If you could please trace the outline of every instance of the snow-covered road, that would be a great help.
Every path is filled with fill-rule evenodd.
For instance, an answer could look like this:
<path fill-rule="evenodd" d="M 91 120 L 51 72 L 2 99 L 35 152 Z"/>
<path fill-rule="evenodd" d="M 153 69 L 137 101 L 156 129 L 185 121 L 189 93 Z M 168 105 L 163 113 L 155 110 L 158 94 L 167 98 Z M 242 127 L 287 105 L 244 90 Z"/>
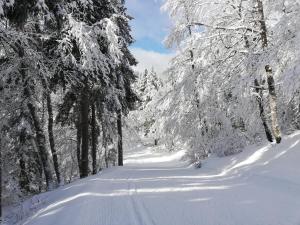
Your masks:
<path fill-rule="evenodd" d="M 177 160 L 184 154 L 180 152 L 171 155 L 152 153 L 151 148 L 140 147 L 127 153 L 126 165 L 122 168 L 111 168 L 97 175 L 86 178 L 60 188 L 47 194 L 46 200 L 47 204 L 32 217 L 20 223 L 30 225 L 300 225 L 300 134 L 299 132 L 283 139 L 283 144 L 277 146 L 269 144 L 261 147 L 252 146 L 239 155 L 223 158 L 212 157 L 204 163 L 202 169 L 189 168 Z"/>

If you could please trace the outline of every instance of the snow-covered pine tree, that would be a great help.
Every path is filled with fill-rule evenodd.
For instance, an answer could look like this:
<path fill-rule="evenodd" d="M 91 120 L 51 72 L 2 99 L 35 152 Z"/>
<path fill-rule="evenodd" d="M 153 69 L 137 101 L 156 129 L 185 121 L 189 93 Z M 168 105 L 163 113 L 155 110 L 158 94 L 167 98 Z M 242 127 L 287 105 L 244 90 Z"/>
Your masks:
<path fill-rule="evenodd" d="M 85 80 L 79 80 L 79 89 L 81 83 L 84 83 L 82 91 L 82 100 L 76 102 L 80 105 L 85 104 L 81 111 L 80 120 L 79 124 L 83 125 L 83 120 L 87 126 L 80 126 L 79 138 L 81 142 L 81 152 L 80 156 L 82 177 L 87 176 L 88 166 L 88 126 L 88 119 L 91 114 L 87 111 L 83 111 L 94 107 L 97 112 L 97 119 L 101 121 L 103 137 L 103 143 L 111 142 L 113 138 L 108 136 L 114 136 L 113 127 L 118 125 L 119 137 L 121 137 L 120 111 L 126 111 L 135 100 L 135 96 L 132 91 L 130 85 L 134 79 L 130 66 L 136 64 L 135 60 L 128 49 L 129 44 L 133 41 L 128 23 L 130 18 L 126 13 L 123 1 L 91 1 L 84 4 L 80 1 L 65 8 L 72 10 L 73 14 L 68 16 L 68 20 L 66 23 L 66 35 L 61 42 L 61 46 L 66 54 L 71 60 L 66 62 L 69 67 L 74 67 L 81 75 Z M 92 129 L 92 149 L 93 167 L 96 163 L 95 155 L 96 143 L 95 137 L 99 135 L 93 133 L 98 129 Z M 59 115 L 70 112 L 72 106 L 63 111 L 63 108 L 69 104 L 63 104 L 62 111 Z M 115 125 L 112 119 L 118 111 L 118 118 Z M 81 33 L 76 29 L 82 29 L 83 26 L 88 32 Z M 75 77 L 67 83 L 72 83 L 76 79 Z M 106 151 L 109 144 L 104 144 Z M 83 6 L 84 10 L 80 10 Z M 81 36 L 77 36 L 79 32 Z M 96 168 L 93 168 L 94 173 Z"/>
<path fill-rule="evenodd" d="M 9 1 L 1 5 L 2 21 L 6 22 L 6 26 L 1 25 L 1 38 L 3 54 L 2 56 L 3 60 L 1 64 L 1 74 L 3 85 L 2 93 L 7 96 L 7 102 L 11 102 L 4 109 L 7 109 L 6 116 L 17 119 L 18 122 L 13 124 L 17 126 L 27 125 L 25 133 L 35 133 L 34 137 L 44 173 L 46 182 L 47 189 L 53 188 L 53 181 L 50 163 L 46 143 L 46 139 L 42 121 L 39 112 L 39 108 L 36 99 L 40 99 L 42 90 L 47 89 L 46 81 L 50 75 L 39 45 L 42 35 L 39 29 L 39 22 L 43 20 L 39 13 L 46 9 L 45 5 L 43 1 L 31 1 Z M 36 18 L 34 23 L 28 23 L 29 18 Z M 27 121 L 23 123 L 20 121 Z M 14 108 L 8 108 L 9 106 Z M 13 128 L 13 126 L 8 127 Z"/>
<path fill-rule="evenodd" d="M 137 76 L 138 78 L 134 86 L 139 97 L 142 102 L 142 109 L 146 106 L 148 102 L 150 102 L 160 89 L 161 87 L 162 89 L 163 84 L 162 80 L 159 78 L 156 72 L 153 67 L 149 70 L 145 69 L 143 73 L 139 73 Z"/>
<path fill-rule="evenodd" d="M 117 79 L 116 81 L 117 95 L 118 101 L 116 105 L 117 122 L 118 144 L 118 165 L 123 167 L 123 147 L 122 118 L 122 114 L 126 115 L 129 111 L 134 109 L 135 103 L 138 99 L 135 93 L 132 88 L 132 84 L 136 78 L 134 73 L 131 67 L 137 64 L 136 60 L 132 54 L 129 50 L 129 46 L 133 43 L 133 38 L 131 34 L 131 29 L 128 22 L 132 19 L 127 13 L 124 0 L 114 0 L 115 11 L 115 22 L 118 27 L 118 41 L 120 45 L 120 49 L 122 53 L 122 57 L 119 61 L 119 64 L 116 68 Z"/>
<path fill-rule="evenodd" d="M 121 113 L 126 114 L 134 105 L 136 97 L 130 86 L 135 77 L 130 67 L 137 63 L 127 47 L 133 42 L 128 23 L 130 18 L 126 13 L 123 1 L 36 1 L 32 0 L 22 1 L 0 1 L 1 26 L 0 39 L 1 44 L 0 51 L 1 82 L 0 86 L 1 98 L 0 105 L 1 121 L 0 125 L 2 145 L 11 146 L 3 151 L 1 156 L 6 159 L 3 167 L 5 175 L 9 171 L 13 171 L 10 176 L 5 176 L 6 187 L 21 187 L 25 191 L 44 191 L 43 182 L 40 178 L 40 171 L 44 171 L 47 189 L 52 188 L 53 184 L 51 160 L 48 156 L 48 143 L 52 154 L 54 167 L 58 183 L 62 180 L 61 175 L 69 181 L 76 175 L 73 165 L 73 148 L 72 137 L 75 133 L 72 127 L 77 127 L 77 160 L 80 167 L 82 177 L 87 176 L 89 172 L 89 143 L 92 142 L 92 172 L 96 173 L 101 163 L 101 151 L 97 146 L 99 135 L 102 130 L 103 143 L 113 144 L 122 134 L 120 129 L 122 124 L 117 122 L 116 116 L 118 111 L 118 121 L 121 122 Z M 54 116 L 58 122 L 67 126 L 61 127 L 54 123 Z M 48 121 L 45 120 L 45 108 L 48 113 Z M 15 160 L 18 164 L 10 164 Z M 17 191 L 10 189 L 9 193 Z M 118 145 L 122 145 L 121 138 Z M 56 108 L 58 102 L 60 106 Z"/>
<path fill-rule="evenodd" d="M 65 3 L 64 8 L 66 11 L 66 19 L 62 30 L 63 34 L 57 51 L 62 53 L 60 57 L 66 72 L 62 74 L 62 84 L 67 84 L 68 93 L 60 110 L 58 119 L 61 123 L 67 118 L 72 109 L 76 109 L 78 115 L 76 120 L 78 132 L 77 145 L 82 147 L 77 148 L 77 154 L 81 177 L 88 177 L 89 169 L 89 131 L 90 109 L 93 104 L 92 91 L 95 87 L 105 87 L 111 82 L 110 71 L 115 67 L 114 63 L 119 56 L 120 53 L 114 41 L 116 40 L 115 32 L 117 28 L 112 21 L 110 17 L 110 13 L 112 9 L 111 3 L 107 1 L 90 1 L 86 2 L 78 1 L 70 3 Z M 97 170 L 95 167 L 95 155 L 93 152 L 93 172 Z M 85 32 L 79 32 L 82 28 Z M 81 93 L 80 95 L 74 93 Z M 96 143 L 94 139 L 93 143 Z"/>

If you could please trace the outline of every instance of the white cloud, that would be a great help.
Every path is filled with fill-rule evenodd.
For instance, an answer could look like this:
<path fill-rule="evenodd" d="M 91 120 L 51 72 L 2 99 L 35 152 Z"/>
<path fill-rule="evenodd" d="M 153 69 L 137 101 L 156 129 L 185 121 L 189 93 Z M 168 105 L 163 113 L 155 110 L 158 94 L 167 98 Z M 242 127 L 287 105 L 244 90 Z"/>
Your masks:
<path fill-rule="evenodd" d="M 138 64 L 135 68 L 137 71 L 141 72 L 145 70 L 147 67 L 147 69 L 151 69 L 151 67 L 154 67 L 155 71 L 160 74 L 162 74 L 168 67 L 170 60 L 174 57 L 174 53 L 161 53 L 152 51 L 148 51 L 140 48 L 131 48 L 131 51 L 136 58 L 139 63 Z"/>
<path fill-rule="evenodd" d="M 126 0 L 126 6 L 128 9 L 129 14 L 135 18 L 131 22 L 134 37 L 137 40 L 145 38 L 150 38 L 158 42 L 162 41 L 168 32 L 170 25 L 170 21 L 168 15 L 160 11 L 160 8 L 163 1 L 161 0 Z"/>

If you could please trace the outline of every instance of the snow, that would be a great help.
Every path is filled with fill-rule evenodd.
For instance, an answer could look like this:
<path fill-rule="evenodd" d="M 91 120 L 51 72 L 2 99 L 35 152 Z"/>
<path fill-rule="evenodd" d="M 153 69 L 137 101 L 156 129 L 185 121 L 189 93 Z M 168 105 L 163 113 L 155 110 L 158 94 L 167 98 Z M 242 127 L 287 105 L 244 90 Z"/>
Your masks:
<path fill-rule="evenodd" d="M 267 144 L 260 146 L 250 146 L 241 153 L 236 155 L 222 158 L 212 156 L 202 163 L 202 169 L 195 169 L 180 161 L 185 151 L 171 153 L 167 152 L 163 153 L 159 147 L 137 145 L 126 152 L 125 166 L 107 169 L 97 175 L 82 179 L 53 191 L 41 195 L 45 203 L 42 208 L 30 217 L 19 223 L 29 225 L 64 225 L 68 224 L 77 225 L 195 225 L 203 224 L 208 225 L 300 225 L 300 172 L 299 168 L 300 150 L 300 131 L 285 137 L 281 145 Z"/>

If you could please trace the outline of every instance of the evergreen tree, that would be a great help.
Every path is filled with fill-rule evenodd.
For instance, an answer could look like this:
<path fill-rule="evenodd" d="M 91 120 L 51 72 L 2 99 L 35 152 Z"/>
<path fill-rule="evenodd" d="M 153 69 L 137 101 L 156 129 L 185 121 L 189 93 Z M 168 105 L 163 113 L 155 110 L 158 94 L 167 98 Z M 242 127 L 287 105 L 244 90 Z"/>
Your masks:
<path fill-rule="evenodd" d="M 153 67 L 152 67 L 150 71 L 147 69 L 142 73 L 140 75 L 135 85 L 137 90 L 138 95 L 139 95 L 141 100 L 143 101 L 144 105 L 151 101 L 155 95 L 160 89 L 163 85 L 162 81 L 160 79 L 155 71 Z"/>
<path fill-rule="evenodd" d="M 35 133 L 35 140 L 41 161 L 46 181 L 47 189 L 53 188 L 53 181 L 50 163 L 46 143 L 45 133 L 43 129 L 43 125 L 39 113 L 39 108 L 35 100 L 40 98 L 41 94 L 40 90 L 44 90 L 48 89 L 46 81 L 50 75 L 39 44 L 40 44 L 42 34 L 39 28 L 39 23 L 42 19 L 39 13 L 46 8 L 42 1 L 26 1 L 16 1 L 11 5 L 4 5 L 4 15 L 3 20 L 9 21 L 9 25 L 5 27 L 1 27 L 1 41 L 5 47 L 4 60 L 1 66 L 10 71 L 1 70 L 4 83 L 4 87 L 3 92 L 8 92 L 12 95 L 13 90 L 22 94 L 18 96 L 17 101 L 11 103 L 14 105 L 19 103 L 20 107 L 16 110 L 14 116 L 19 117 L 18 121 L 27 120 L 29 126 Z M 28 17 L 35 18 L 36 23 L 27 24 Z M 13 70 L 8 69 L 14 64 L 18 66 L 13 66 Z M 31 115 L 28 117 L 23 115 Z"/>

